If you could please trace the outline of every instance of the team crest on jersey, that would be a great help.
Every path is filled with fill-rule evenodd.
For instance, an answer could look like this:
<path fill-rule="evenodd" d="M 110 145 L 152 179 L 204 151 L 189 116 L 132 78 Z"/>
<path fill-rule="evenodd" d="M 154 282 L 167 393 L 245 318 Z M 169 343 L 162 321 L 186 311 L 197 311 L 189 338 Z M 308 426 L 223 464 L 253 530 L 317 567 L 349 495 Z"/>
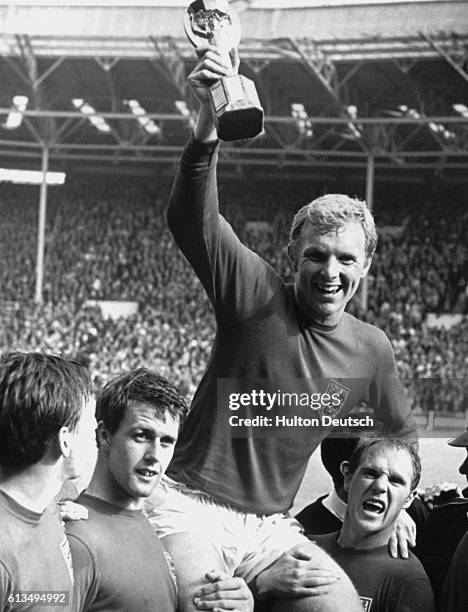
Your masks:
<path fill-rule="evenodd" d="M 370 612 L 373 600 L 371 598 L 363 597 L 360 596 L 361 604 L 362 602 L 364 612 Z"/>
<path fill-rule="evenodd" d="M 339 400 L 339 403 L 334 403 L 327 406 L 323 406 L 322 410 L 324 415 L 332 416 L 338 412 L 344 405 L 351 391 L 351 389 L 343 384 L 334 379 L 330 379 L 326 391 L 326 393 L 334 397 L 338 396 Z"/>

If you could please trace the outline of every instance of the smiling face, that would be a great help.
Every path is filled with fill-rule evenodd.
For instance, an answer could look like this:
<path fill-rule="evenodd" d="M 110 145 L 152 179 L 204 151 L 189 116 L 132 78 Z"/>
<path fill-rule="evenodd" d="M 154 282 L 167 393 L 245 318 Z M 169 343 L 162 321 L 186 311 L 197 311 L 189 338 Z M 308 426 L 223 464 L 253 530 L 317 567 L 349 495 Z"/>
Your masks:
<path fill-rule="evenodd" d="M 131 402 L 116 432 L 112 434 L 100 423 L 98 427 L 100 446 L 100 460 L 106 463 L 107 480 L 106 493 L 107 501 L 129 509 L 137 509 L 141 507 L 143 499 L 151 495 L 172 458 L 179 427 L 179 421 L 166 414 L 166 420 L 157 417 L 156 408 L 144 402 Z"/>
<path fill-rule="evenodd" d="M 370 548 L 387 544 L 393 529 L 394 523 L 402 509 L 409 506 L 414 496 L 412 489 L 413 467 L 412 459 L 407 451 L 401 448 L 394 448 L 378 445 L 374 445 L 364 453 L 354 473 L 350 473 L 345 466 L 345 489 L 348 493 L 348 504 L 344 527 L 344 533 L 347 540 L 347 545 L 359 548 Z"/>
<path fill-rule="evenodd" d="M 290 249 L 290 258 L 292 267 L 295 273 L 295 293 L 296 301 L 304 317 L 310 321 L 325 325 L 335 325 L 341 317 L 347 304 L 356 292 L 360 281 L 366 274 L 372 261 L 366 256 L 364 231 L 360 222 L 348 222 L 337 230 L 321 234 L 316 232 L 315 228 L 309 224 L 304 225 L 295 243 Z"/>

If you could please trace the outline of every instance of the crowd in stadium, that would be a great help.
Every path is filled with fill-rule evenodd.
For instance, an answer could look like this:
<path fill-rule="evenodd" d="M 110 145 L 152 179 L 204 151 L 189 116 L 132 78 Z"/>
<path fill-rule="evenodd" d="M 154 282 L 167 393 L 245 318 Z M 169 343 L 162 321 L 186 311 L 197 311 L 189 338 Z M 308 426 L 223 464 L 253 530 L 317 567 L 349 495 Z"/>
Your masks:
<path fill-rule="evenodd" d="M 160 185 L 157 197 L 139 183 L 81 184 L 50 191 L 46 240 L 43 305 L 33 304 L 36 254 L 37 190 L 26 187 L 3 187 L 0 196 L 2 220 L 0 246 L 1 251 L 0 286 L 3 303 L 0 348 L 39 349 L 82 357 L 90 366 L 97 387 L 113 372 L 147 363 L 169 376 L 190 396 L 205 369 L 214 332 L 214 319 L 207 299 L 194 274 L 177 249 L 167 229 L 164 212 L 169 187 Z M 400 374 L 405 381 L 415 408 L 460 411 L 467 368 L 468 322 L 461 322 L 448 329 L 427 326 L 427 313 L 467 313 L 468 218 L 455 207 L 450 215 L 434 204 L 425 206 L 423 221 L 419 209 L 392 211 L 377 207 L 375 214 L 381 234 L 369 277 L 368 308 L 364 313 L 357 298 L 351 303 L 350 312 L 384 330 L 392 341 Z M 284 199 L 278 197 L 278 188 L 238 192 L 235 182 L 220 192 L 224 213 L 242 238 L 287 278 L 291 276 L 285 245 L 294 207 L 307 200 L 307 193 L 291 194 L 284 188 Z M 86 306 L 87 300 L 126 300 L 138 302 L 138 314 L 116 320 L 103 317 L 98 306 Z M 247 221 L 268 221 L 267 235 L 250 230 Z M 381 231 L 387 226 L 397 227 L 396 231 Z M 434 388 L 440 390 L 434 403 Z"/>
<path fill-rule="evenodd" d="M 463 573 L 467 499 L 457 485 L 436 482 L 429 495 L 416 493 L 422 467 L 415 447 L 417 425 L 394 380 L 388 385 L 389 345 L 380 332 L 343 314 L 343 309 L 387 332 L 410 403 L 416 411 L 463 412 L 466 403 L 467 335 L 467 310 L 468 217 L 460 210 L 429 204 L 422 210 L 376 208 L 380 239 L 368 280 L 366 308 L 359 293 L 352 299 L 375 246 L 375 230 L 364 205 L 342 195 L 315 200 L 337 218 L 344 211 L 361 214 L 360 228 L 348 217 L 339 230 L 319 233 L 296 215 L 288 254 L 288 232 L 296 207 L 318 194 L 287 193 L 287 184 L 249 191 L 247 183 L 222 185 L 223 212 L 243 242 L 259 254 L 288 281 L 295 282 L 294 309 L 288 291 L 266 265 L 243 248 L 212 212 L 206 177 L 195 187 L 183 178 L 183 163 L 171 202 L 170 235 L 165 213 L 169 185 L 148 188 L 136 181 L 71 184 L 51 193 L 48 212 L 42 304 L 35 303 L 37 192 L 23 187 L 7 187 L 0 192 L 1 317 L 0 358 L 0 438 L 8 441 L 0 461 L 3 477 L 0 510 L 8 517 L 24 503 L 56 506 L 49 482 L 78 478 L 84 473 L 69 469 L 70 448 L 76 468 L 81 436 L 94 441 L 96 423 L 89 389 L 97 387 L 97 463 L 87 490 L 75 499 L 89 514 L 85 521 L 63 511 L 75 579 L 73 598 L 79 610 L 91 610 L 94 602 L 126 601 L 119 609 L 147 609 L 149 600 L 168 610 L 214 609 L 253 612 L 315 609 L 314 598 L 319 596 L 328 610 L 360 610 L 364 602 L 376 610 L 434 610 L 434 597 L 441 610 L 458 610 L 465 597 Z M 333 489 L 303 510 L 296 523 L 286 513 L 299 487 L 317 430 L 304 427 L 294 429 L 295 445 L 285 444 L 283 435 L 244 439 L 219 426 L 220 408 L 213 399 L 219 379 L 208 364 L 269 371 L 280 389 L 286 380 L 310 382 L 311 374 L 297 378 L 297 362 L 331 369 L 331 355 L 349 375 L 328 381 L 327 391 L 346 402 L 349 393 L 373 399 L 384 428 L 396 435 L 377 439 L 333 438 L 322 443 L 322 459 L 333 480 Z M 73 431 L 60 422 L 72 388 L 80 425 Z M 101 307 L 108 301 L 137 305 L 129 316 L 106 317 Z M 323 458 L 327 443 L 342 445 L 343 459 L 332 473 Z M 213 346 L 216 319 L 201 284 L 178 248 L 190 255 L 216 311 L 219 341 Z M 317 594 L 307 580 L 318 568 L 326 590 Z M 317 301 L 316 311 L 300 300 L 301 283 Z M 451 326 L 430 326 L 428 316 L 445 315 Z M 44 554 L 38 544 L 32 563 L 39 576 Z M 31 564 L 9 539 L 6 543 L 26 567 Z M 466 432 L 449 443 L 468 449 Z M 193 233 L 199 243 L 200 259 L 190 250 Z M 3 588 L 10 603 L 22 593 Z M 304 562 L 310 564 L 300 580 L 293 579 Z M 40 465 L 41 487 L 30 486 Z M 71 576 L 64 571 L 56 579 L 68 585 Z M 186 400 L 198 390 L 187 416 Z M 197 483 L 205 470 L 213 478 Z M 330 450 L 336 463 L 339 453 L 335 445 Z M 307 350 L 311 335 L 316 354 Z M 407 548 L 415 543 L 418 559 Z M 225 380 L 243 382 L 242 374 Z M 41 454 L 33 446 L 42 438 Z M 435 552 L 433 532 L 440 536 Z M 51 529 L 57 538 L 64 527 Z"/>
<path fill-rule="evenodd" d="M 372 33 L 375 10 L 319 6 L 313 38 L 298 36 L 309 12 L 308 2 L 290 11 L 269 3 L 248 2 L 250 26 L 260 16 L 261 37 L 243 58 L 264 99 L 265 128 L 252 81 L 237 78 L 239 23 L 226 2 L 196 0 L 186 6 L 183 28 L 197 52 L 189 62 L 177 36 L 157 34 L 169 14 L 166 3 L 142 22 L 128 6 L 93 14 L 91 33 L 70 22 L 70 33 L 35 36 L 26 12 L 7 11 L 12 47 L 6 50 L 5 98 L 22 82 L 0 130 L 10 130 L 22 166 L 36 155 L 20 134 L 25 127 L 43 149 L 43 182 L 50 157 L 69 173 L 65 186 L 49 188 L 44 236 L 38 187 L 0 184 L 0 612 L 31 612 L 54 605 L 71 612 L 363 612 L 460 612 L 468 609 L 468 488 L 456 483 L 468 475 L 468 215 L 458 154 L 463 153 L 463 90 L 441 76 L 446 59 L 436 44 L 439 39 L 452 59 L 463 39 L 463 18 L 450 40 L 440 7 L 414 31 L 412 1 L 388 8 Z M 178 163 L 158 162 L 150 179 L 139 163 L 156 141 L 171 156 L 185 130 L 188 139 Z M 74 166 L 88 129 L 94 131 L 94 160 L 105 159 L 104 150 L 115 150 L 114 166 Z M 217 140 L 248 140 L 266 135 L 258 150 L 242 142 L 248 155 L 237 161 Z M 151 67 L 146 71 L 139 43 L 150 21 Z M 330 479 L 317 498 L 321 470 L 310 459 L 316 453 Z M 323 149 L 326 153 L 314 178 L 306 165 Z M 457 473 L 446 443 L 464 456 Z M 96 89 L 95 69 L 105 72 L 104 89 Z M 283 152 L 278 167 L 268 165 L 279 144 Z M 429 43 L 430 50 L 410 44 L 415 35 Z M 357 14 L 362 22 L 353 35 L 347 26 Z M 375 188 L 375 203 L 357 198 Z M 58 112 L 65 102 L 81 113 Z M 166 114 L 175 101 L 178 122 Z M 102 115 L 106 98 L 114 112 Z M 107 145 L 106 131 L 118 147 Z M 403 16 L 409 25 L 400 36 Z"/>

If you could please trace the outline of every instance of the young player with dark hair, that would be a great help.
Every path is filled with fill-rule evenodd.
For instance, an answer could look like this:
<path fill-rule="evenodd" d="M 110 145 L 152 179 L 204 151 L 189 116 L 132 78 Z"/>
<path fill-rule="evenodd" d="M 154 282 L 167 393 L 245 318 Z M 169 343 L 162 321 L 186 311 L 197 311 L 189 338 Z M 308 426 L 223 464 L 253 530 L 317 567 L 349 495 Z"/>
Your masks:
<path fill-rule="evenodd" d="M 140 368 L 117 377 L 106 385 L 97 400 L 96 412 L 98 420 L 97 434 L 99 451 L 96 467 L 88 488 L 76 501 L 88 509 L 88 520 L 70 521 L 67 526 L 75 574 L 75 603 L 77 610 L 94 611 L 130 610 L 134 612 L 174 612 L 177 604 L 177 590 L 171 561 L 143 513 L 143 500 L 151 494 L 171 459 L 180 424 L 186 413 L 185 401 L 176 388 L 161 376 L 145 368 Z M 241 579 L 233 579 L 217 573 L 208 573 L 206 581 L 216 584 L 221 595 L 215 602 L 221 610 L 231 602 L 229 609 L 251 610 L 251 595 Z"/>
<path fill-rule="evenodd" d="M 95 421 L 90 378 L 86 369 L 74 362 L 46 354 L 13 352 L 0 358 L 0 607 L 2 611 L 35 610 L 39 607 L 56 604 L 71 610 L 72 571 L 69 547 L 54 499 L 67 479 L 78 477 L 95 448 L 94 435 Z"/>

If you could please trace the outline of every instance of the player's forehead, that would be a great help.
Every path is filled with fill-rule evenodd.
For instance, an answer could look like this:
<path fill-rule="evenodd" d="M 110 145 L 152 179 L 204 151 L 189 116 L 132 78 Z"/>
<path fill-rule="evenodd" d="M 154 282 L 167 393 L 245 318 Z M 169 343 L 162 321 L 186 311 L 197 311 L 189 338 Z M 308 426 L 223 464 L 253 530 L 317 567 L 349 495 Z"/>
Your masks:
<path fill-rule="evenodd" d="M 139 427 L 156 432 L 160 435 L 171 434 L 178 431 L 179 423 L 179 419 L 174 417 L 170 414 L 163 407 L 140 401 L 130 401 L 125 411 L 121 424 L 121 428 L 126 429 L 138 428 Z"/>
<path fill-rule="evenodd" d="M 379 473 L 385 473 L 392 476 L 398 476 L 406 480 L 411 480 L 413 472 L 413 464 L 410 455 L 405 449 L 380 445 L 375 445 L 364 451 L 358 466 L 358 471 L 373 470 Z"/>
<path fill-rule="evenodd" d="M 332 230 L 325 232 L 321 231 L 319 227 L 307 222 L 302 226 L 298 239 L 298 241 L 302 249 L 316 249 L 326 251 L 332 250 L 337 252 L 348 251 L 364 255 L 366 243 L 364 230 L 360 222 L 354 221 L 349 221 Z"/>

